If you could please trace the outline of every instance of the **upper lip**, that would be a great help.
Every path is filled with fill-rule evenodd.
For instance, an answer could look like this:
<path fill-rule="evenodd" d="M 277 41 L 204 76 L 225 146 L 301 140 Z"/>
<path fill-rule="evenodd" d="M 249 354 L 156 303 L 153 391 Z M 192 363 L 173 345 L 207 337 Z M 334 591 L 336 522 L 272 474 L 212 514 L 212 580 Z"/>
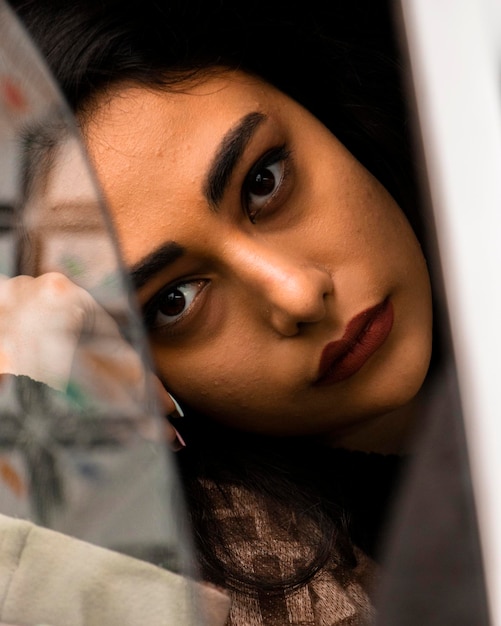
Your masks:
<path fill-rule="evenodd" d="M 331 370 L 332 366 L 350 351 L 358 342 L 363 332 L 380 313 L 388 303 L 387 297 L 385 300 L 359 313 L 348 322 L 344 333 L 341 338 L 326 345 L 322 352 L 316 382 L 320 382 L 325 375 Z"/>

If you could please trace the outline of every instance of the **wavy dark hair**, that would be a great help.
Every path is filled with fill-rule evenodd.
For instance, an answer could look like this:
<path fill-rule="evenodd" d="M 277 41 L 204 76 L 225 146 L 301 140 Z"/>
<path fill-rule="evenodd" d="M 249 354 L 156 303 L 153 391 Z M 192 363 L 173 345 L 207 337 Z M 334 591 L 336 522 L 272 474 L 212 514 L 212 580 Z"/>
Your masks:
<path fill-rule="evenodd" d="M 367 0 L 311 0 L 307 3 L 271 0 L 140 0 L 125 2 L 113 0 L 14 0 L 10 1 L 47 60 L 72 109 L 83 118 L 91 111 L 93 100 L 114 85 L 130 81 L 163 89 L 173 89 L 188 78 L 202 77 L 216 67 L 237 68 L 260 76 L 305 106 L 330 129 L 398 201 L 419 236 L 420 228 L 417 216 L 419 197 L 411 155 L 409 119 L 390 2 Z M 308 441 L 273 439 L 228 430 L 213 424 L 198 414 L 186 418 L 184 432 L 189 447 L 177 455 L 204 576 L 225 585 L 257 587 L 269 591 L 295 587 L 308 581 L 334 553 L 340 566 L 354 567 L 353 541 L 370 551 L 372 541 L 362 535 L 350 521 L 346 487 L 347 457 L 342 455 L 333 462 Z M 237 527 L 224 531 L 212 513 L 214 501 L 204 486 L 206 479 L 217 485 L 221 497 L 228 498 L 231 486 L 254 490 L 264 502 L 271 502 L 287 527 L 294 518 L 294 534 L 312 548 L 306 561 L 285 579 L 245 570 L 231 550 L 229 533 L 244 532 Z M 378 507 L 383 498 L 378 494 Z"/>

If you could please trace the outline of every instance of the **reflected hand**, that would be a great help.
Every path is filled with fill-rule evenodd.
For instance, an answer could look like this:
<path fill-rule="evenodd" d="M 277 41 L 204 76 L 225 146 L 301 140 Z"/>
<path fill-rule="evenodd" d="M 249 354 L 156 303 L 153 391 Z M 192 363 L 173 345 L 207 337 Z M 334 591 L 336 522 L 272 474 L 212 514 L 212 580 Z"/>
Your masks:
<path fill-rule="evenodd" d="M 130 413 L 138 403 L 138 397 L 146 392 L 144 366 L 138 354 L 122 337 L 114 320 L 87 292 L 59 273 L 47 273 L 38 277 L 20 276 L 9 278 L 0 275 L 0 374 L 24 375 L 64 392 L 73 378 L 91 398 L 116 409 L 122 405 Z M 162 408 L 166 415 L 176 415 L 177 408 L 172 398 L 157 378 L 153 376 Z M 174 450 L 182 447 L 182 440 L 174 427 L 166 420 L 164 436 Z"/>
<path fill-rule="evenodd" d="M 144 365 L 136 351 L 124 340 L 114 320 L 87 292 L 59 273 L 47 273 L 38 277 L 22 276 L 11 278 L 0 276 L 0 374 L 24 375 L 64 392 L 68 390 L 69 381 L 74 381 L 89 398 L 113 409 L 121 408 L 130 414 L 140 404 L 146 390 Z M 158 379 L 154 378 L 162 409 L 168 415 L 176 414 L 177 408 L 172 398 Z M 165 438 L 175 450 L 182 447 L 182 440 L 174 427 L 166 421 Z"/>
<path fill-rule="evenodd" d="M 12 278 L 0 277 L 0 372 L 28 376 L 61 391 L 65 391 L 76 364 L 80 371 L 84 365 L 97 378 L 102 376 L 104 384 L 119 380 L 122 385 L 136 385 L 144 376 L 142 364 L 137 354 L 123 339 L 116 324 L 106 311 L 99 306 L 88 292 L 77 286 L 62 274 L 48 273 L 38 277 L 20 276 Z"/>

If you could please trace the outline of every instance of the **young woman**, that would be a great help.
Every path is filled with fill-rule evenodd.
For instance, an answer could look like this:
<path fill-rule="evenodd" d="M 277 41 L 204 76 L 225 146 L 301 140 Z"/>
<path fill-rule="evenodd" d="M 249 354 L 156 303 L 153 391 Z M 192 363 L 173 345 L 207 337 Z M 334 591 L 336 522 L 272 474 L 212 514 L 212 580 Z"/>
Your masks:
<path fill-rule="evenodd" d="M 89 154 L 103 189 L 144 318 L 158 377 L 184 408 L 185 419 L 176 423 L 187 445 L 177 456 L 187 495 L 203 577 L 232 592 L 231 624 L 362 624 L 374 616 L 370 598 L 387 504 L 416 418 L 415 400 L 428 372 L 432 341 L 432 304 L 427 266 L 415 233 L 416 194 L 408 152 L 406 118 L 390 35 L 388 7 L 311 7 L 310 14 L 286 4 L 189 3 L 153 3 L 14 3 L 48 60 L 78 118 Z"/>

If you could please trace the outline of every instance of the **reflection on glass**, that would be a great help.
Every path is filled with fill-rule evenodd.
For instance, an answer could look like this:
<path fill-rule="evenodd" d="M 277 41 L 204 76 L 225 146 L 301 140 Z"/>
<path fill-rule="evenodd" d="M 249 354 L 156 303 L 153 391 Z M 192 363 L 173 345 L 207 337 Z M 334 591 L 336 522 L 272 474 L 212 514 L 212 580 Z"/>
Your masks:
<path fill-rule="evenodd" d="M 185 533 L 184 512 L 177 479 L 166 444 L 164 421 L 148 370 L 142 331 L 129 300 L 129 295 L 105 213 L 73 122 L 40 61 L 8 9 L 0 3 L 0 368 L 0 513 L 37 524 L 190 576 L 194 575 L 189 538 Z M 201 624 L 190 585 L 176 586 L 176 602 L 186 620 L 178 623 Z"/>

